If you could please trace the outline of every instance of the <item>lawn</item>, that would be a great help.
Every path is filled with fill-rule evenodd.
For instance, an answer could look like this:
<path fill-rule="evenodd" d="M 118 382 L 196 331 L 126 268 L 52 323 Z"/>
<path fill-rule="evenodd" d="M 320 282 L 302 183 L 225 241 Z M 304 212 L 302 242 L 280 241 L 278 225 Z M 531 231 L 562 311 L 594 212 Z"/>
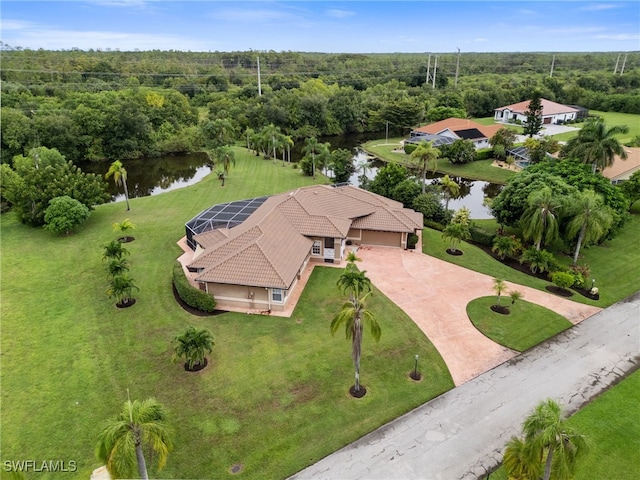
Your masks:
<path fill-rule="evenodd" d="M 104 420 L 119 413 L 129 391 L 134 400 L 154 396 L 169 409 L 175 445 L 162 478 L 222 478 L 234 464 L 240 464 L 247 478 L 283 478 L 454 386 L 441 357 L 415 324 L 382 294 L 375 290 L 370 306 L 382 325 L 382 338 L 376 345 L 365 332 L 361 373 L 368 395 L 357 401 L 347 394 L 354 377 L 349 343 L 341 333 L 331 337 L 328 324 L 343 300 L 335 285 L 340 269 L 317 267 L 291 319 L 231 313 L 208 317 L 192 317 L 177 305 L 172 295 L 170 276 L 175 258 L 181 253 L 176 243 L 184 233 L 184 225 L 194 214 L 216 203 L 275 193 L 314 183 L 297 170 L 236 150 L 237 166 L 231 170 L 224 188 L 212 174 L 197 185 L 151 197 L 133 199 L 128 213 L 123 203 L 99 206 L 78 233 L 69 237 L 55 237 L 41 229 L 22 226 L 11 213 L 1 216 L 2 370 L 2 460 L 53 459 L 75 460 L 79 468 L 75 478 L 87 478 L 99 464 L 94 455 L 95 440 Z M 101 258 L 103 246 L 118 235 L 110 226 L 128 217 L 135 225 L 135 241 L 125 245 L 130 252 L 131 275 L 140 289 L 135 306 L 119 310 L 105 294 L 106 276 Z M 190 325 L 211 330 L 216 343 L 207 368 L 197 373 L 184 373 L 181 364 L 172 362 L 171 339 Z M 427 380 L 416 383 L 407 378 L 416 354 L 425 359 Z M 53 473 L 37 478 L 55 478 Z"/>
<path fill-rule="evenodd" d="M 456 165 L 452 164 L 447 160 L 438 160 L 436 170 L 437 172 L 453 176 L 479 180 L 495 183 L 504 184 L 508 182 L 516 173 L 514 172 L 491 166 L 493 160 L 481 160 L 462 165 Z M 362 145 L 363 149 L 373 155 L 383 160 L 396 162 L 402 164 L 406 164 L 410 158 L 407 154 L 394 152 L 402 138 L 389 139 L 389 144 L 385 144 L 383 140 L 374 140 L 367 142 Z M 433 170 L 433 161 L 429 165 L 429 171 Z"/>
<path fill-rule="evenodd" d="M 489 296 L 475 299 L 467 305 L 467 313 L 474 326 L 487 337 L 504 346 L 520 352 L 524 351 L 563 331 L 572 326 L 570 322 L 560 315 L 546 308 L 521 299 L 511 305 L 511 301 L 508 297 L 502 298 L 501 305 L 506 306 L 510 309 L 510 313 L 505 315 L 494 312 L 489 308 L 497 303 L 497 296 Z"/>
<path fill-rule="evenodd" d="M 640 435 L 640 404 L 637 397 L 640 386 L 640 371 L 635 371 L 617 385 L 608 390 L 568 419 L 568 424 L 587 437 L 590 449 L 588 454 L 577 462 L 574 480 L 585 480 L 614 478 L 618 480 L 634 480 L 640 477 Z M 490 475 L 491 480 L 507 480 L 507 475 L 502 467 Z"/>

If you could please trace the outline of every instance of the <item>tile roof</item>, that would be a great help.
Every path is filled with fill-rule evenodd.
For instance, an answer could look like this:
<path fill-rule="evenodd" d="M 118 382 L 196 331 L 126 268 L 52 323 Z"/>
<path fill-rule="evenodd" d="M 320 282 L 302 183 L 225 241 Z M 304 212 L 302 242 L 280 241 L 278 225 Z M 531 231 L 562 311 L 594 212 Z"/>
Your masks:
<path fill-rule="evenodd" d="M 640 170 L 640 147 L 623 147 L 628 157 L 624 160 L 617 156 L 614 158 L 614 162 L 612 166 L 606 168 L 602 171 L 602 175 L 612 180 L 624 180 L 629 178 L 635 171 Z"/>
<path fill-rule="evenodd" d="M 420 127 L 414 130 L 416 132 L 420 132 L 435 135 L 440 134 L 448 130 L 461 138 L 467 138 L 473 140 L 484 138 L 490 138 L 500 129 L 505 127 L 501 125 L 494 125 L 486 126 L 468 119 L 454 118 L 451 118 Z M 479 136 L 469 136 L 466 132 L 473 129 L 477 130 L 479 132 Z M 461 135 L 457 133 L 461 131 Z"/>
<path fill-rule="evenodd" d="M 310 237 L 346 238 L 350 227 L 381 231 L 412 232 L 423 227 L 422 214 L 403 207 L 401 203 L 352 186 L 335 187 L 324 185 L 307 187 L 267 198 L 254 213 L 241 224 L 227 230 L 202 233 L 194 238 L 203 249 L 188 267 L 200 270 L 197 280 L 210 282 L 260 287 L 289 288 L 300 268 L 310 252 L 313 241 Z"/>
<path fill-rule="evenodd" d="M 547 100 L 542 98 L 541 101 L 543 116 L 563 114 L 564 113 L 569 113 L 578 112 L 578 109 Z M 529 108 L 530 100 L 526 100 L 512 105 L 501 107 L 494 110 L 498 111 L 507 110 L 524 115 Z"/>

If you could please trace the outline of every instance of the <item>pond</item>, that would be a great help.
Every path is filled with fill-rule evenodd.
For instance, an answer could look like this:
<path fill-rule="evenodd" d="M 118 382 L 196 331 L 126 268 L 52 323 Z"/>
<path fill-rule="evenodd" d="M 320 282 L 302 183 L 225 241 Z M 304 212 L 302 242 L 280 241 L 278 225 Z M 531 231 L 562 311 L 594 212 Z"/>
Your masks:
<path fill-rule="evenodd" d="M 502 185 L 488 182 L 468 179 L 461 177 L 451 177 L 460 187 L 460 192 L 459 196 L 449 201 L 449 209 L 456 210 L 465 207 L 469 209 L 471 213 L 471 218 L 476 219 L 491 219 L 493 217 L 490 211 L 484 204 L 485 198 L 495 198 L 501 191 Z M 355 165 L 361 165 L 365 162 L 367 162 L 366 174 L 367 178 L 372 179 L 376 176 L 378 169 L 386 163 L 377 158 L 369 155 L 361 149 L 357 149 L 354 158 Z M 444 174 L 427 172 L 427 184 L 437 184 Z M 354 185 L 359 185 L 358 177 L 363 174 L 361 171 L 353 174 L 349 182 Z"/>
<path fill-rule="evenodd" d="M 167 156 L 122 161 L 127 171 L 127 184 L 131 198 L 153 195 L 192 185 L 204 178 L 213 170 L 205 153 Z M 460 196 L 449 201 L 449 208 L 456 210 L 465 205 L 471 212 L 471 217 L 475 219 L 488 219 L 492 217 L 488 209 L 482 204 L 486 197 L 493 198 L 499 193 L 501 186 L 497 184 L 454 177 L 453 178 L 461 187 Z M 380 134 L 354 134 L 319 138 L 318 142 L 329 142 L 332 149 L 343 148 L 354 151 L 354 164 L 358 165 L 367 160 L 369 166 L 366 172 L 368 178 L 373 179 L 378 169 L 385 163 L 368 155 L 357 146 L 368 140 L 378 138 Z M 82 171 L 103 175 L 108 171 L 111 161 L 100 161 L 98 162 L 88 162 L 81 165 Z M 112 201 L 124 201 L 123 189 L 117 186 L 110 179 L 107 190 L 112 196 Z M 302 158 L 303 142 L 297 142 L 292 151 L 292 160 L 296 161 Z M 441 175 L 428 173 L 429 183 L 437 183 Z M 358 185 L 360 172 L 353 175 L 350 180 L 351 184 Z"/>

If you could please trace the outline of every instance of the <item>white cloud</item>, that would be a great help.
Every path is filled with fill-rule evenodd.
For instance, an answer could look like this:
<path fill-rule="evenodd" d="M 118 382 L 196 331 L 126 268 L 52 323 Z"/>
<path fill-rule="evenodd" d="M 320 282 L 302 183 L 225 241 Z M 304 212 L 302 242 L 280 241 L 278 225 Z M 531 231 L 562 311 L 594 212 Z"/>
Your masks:
<path fill-rule="evenodd" d="M 212 11 L 208 16 L 214 19 L 226 22 L 249 23 L 263 23 L 273 21 L 293 20 L 296 16 L 289 12 L 278 10 L 256 9 L 258 10 L 230 9 Z"/>
<path fill-rule="evenodd" d="M 27 22 L 19 20 L 8 20 L 2 19 L 0 22 L 0 31 L 22 30 L 32 28 L 36 28 L 36 24 L 32 22 Z"/>
<path fill-rule="evenodd" d="M 623 33 L 619 34 L 604 34 L 598 35 L 595 37 L 599 39 L 610 40 L 623 41 L 640 40 L 640 34 L 626 34 Z"/>
<path fill-rule="evenodd" d="M 612 4 L 591 4 L 581 8 L 581 10 L 588 11 L 598 11 L 614 9 L 619 7 L 618 5 Z"/>
<path fill-rule="evenodd" d="M 347 18 L 355 15 L 355 12 L 351 11 L 336 9 L 332 9 L 326 11 L 327 16 L 338 18 Z"/>

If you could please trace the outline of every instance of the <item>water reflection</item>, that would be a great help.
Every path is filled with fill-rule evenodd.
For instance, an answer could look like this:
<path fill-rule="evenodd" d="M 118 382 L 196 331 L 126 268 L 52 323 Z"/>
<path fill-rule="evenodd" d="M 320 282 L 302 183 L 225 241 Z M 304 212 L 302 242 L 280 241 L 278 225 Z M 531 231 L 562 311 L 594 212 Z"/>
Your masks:
<path fill-rule="evenodd" d="M 122 160 L 123 165 L 127 172 L 127 182 L 130 198 L 143 197 L 173 190 L 195 184 L 211 172 L 212 168 L 206 154 L 189 154 L 191 155 L 168 156 L 130 160 Z M 85 172 L 103 175 L 108 171 L 111 161 L 85 163 L 80 168 Z M 124 196 L 121 187 L 117 187 L 112 180 L 109 180 L 107 190 L 112 196 L 112 201 L 124 201 Z"/>
<path fill-rule="evenodd" d="M 472 219 L 489 219 L 493 218 L 489 209 L 483 205 L 485 198 L 495 198 L 501 191 L 503 185 L 483 181 L 473 180 L 461 177 L 451 177 L 460 187 L 460 194 L 449 201 L 449 209 L 455 210 L 464 207 L 470 209 Z M 359 167 L 350 179 L 350 183 L 354 185 L 360 185 L 359 178 L 365 170 L 367 179 L 374 180 L 378 170 L 386 163 L 379 159 L 369 155 L 361 149 L 357 149 L 354 158 L 354 164 Z M 444 174 L 427 172 L 427 184 L 439 184 Z"/>

